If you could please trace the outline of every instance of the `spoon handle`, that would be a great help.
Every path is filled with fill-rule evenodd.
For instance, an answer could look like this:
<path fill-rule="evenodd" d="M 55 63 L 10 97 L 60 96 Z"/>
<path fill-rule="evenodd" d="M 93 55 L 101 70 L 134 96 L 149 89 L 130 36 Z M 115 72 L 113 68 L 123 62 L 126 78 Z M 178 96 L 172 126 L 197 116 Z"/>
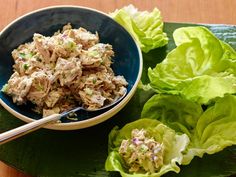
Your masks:
<path fill-rule="evenodd" d="M 54 114 L 32 122 L 16 128 L 5 132 L 0 134 L 0 145 L 12 140 L 19 137 L 29 133 L 42 127 L 45 125 L 58 120 L 62 117 L 61 116 L 60 114 Z"/>

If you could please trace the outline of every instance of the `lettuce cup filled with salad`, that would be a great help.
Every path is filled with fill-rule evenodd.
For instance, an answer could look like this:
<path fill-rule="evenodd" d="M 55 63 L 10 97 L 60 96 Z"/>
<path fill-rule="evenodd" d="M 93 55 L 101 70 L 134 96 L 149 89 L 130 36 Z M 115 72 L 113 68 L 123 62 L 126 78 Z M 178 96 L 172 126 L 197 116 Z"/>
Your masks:
<path fill-rule="evenodd" d="M 188 145 L 190 140 L 186 134 L 178 134 L 173 130 L 157 120 L 151 119 L 141 119 L 134 122 L 130 123 L 126 125 L 120 130 L 116 127 L 110 132 L 109 139 L 109 154 L 105 164 L 106 171 L 116 171 L 120 172 L 121 176 L 125 177 L 134 176 L 141 177 L 150 176 L 157 177 L 162 175 L 170 171 L 179 172 L 180 170 L 178 164 L 181 164 L 183 157 L 183 153 Z"/>

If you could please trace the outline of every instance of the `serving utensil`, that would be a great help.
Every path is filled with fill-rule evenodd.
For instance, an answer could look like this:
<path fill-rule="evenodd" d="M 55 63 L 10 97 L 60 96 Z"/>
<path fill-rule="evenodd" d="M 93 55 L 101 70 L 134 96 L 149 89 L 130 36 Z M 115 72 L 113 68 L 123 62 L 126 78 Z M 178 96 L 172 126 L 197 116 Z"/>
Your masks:
<path fill-rule="evenodd" d="M 126 90 L 124 94 L 119 98 L 115 101 L 100 108 L 91 110 L 80 106 L 68 111 L 63 112 L 59 114 L 54 114 L 34 121 L 24 125 L 11 130 L 5 132 L 0 134 L 0 145 L 15 139 L 29 133 L 41 128 L 48 124 L 57 122 L 58 121 L 63 117 L 65 117 L 69 116 L 69 115 L 81 110 L 93 112 L 94 111 L 98 111 L 106 109 L 114 105 L 119 102 L 126 96 L 127 90 Z"/>

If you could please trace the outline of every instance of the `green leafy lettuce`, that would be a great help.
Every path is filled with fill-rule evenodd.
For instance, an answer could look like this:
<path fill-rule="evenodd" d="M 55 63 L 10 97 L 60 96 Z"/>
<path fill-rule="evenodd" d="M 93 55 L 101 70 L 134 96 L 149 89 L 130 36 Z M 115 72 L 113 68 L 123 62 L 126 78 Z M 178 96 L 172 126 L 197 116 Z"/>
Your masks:
<path fill-rule="evenodd" d="M 236 103 L 236 96 L 232 95 L 226 95 L 222 98 L 218 98 L 215 100 L 215 104 L 211 105 L 204 111 L 202 110 L 200 105 L 196 104 L 178 96 L 172 95 L 154 95 L 144 106 L 142 113 L 142 117 L 148 117 L 160 120 L 177 131 L 178 132 L 187 133 L 190 139 L 190 142 L 185 152 L 183 157 L 182 164 L 185 165 L 189 164 L 194 157 L 195 156 L 202 157 L 205 153 L 209 154 L 213 154 L 218 152 L 222 150 L 226 147 L 236 144 L 236 111 L 235 107 Z"/>
<path fill-rule="evenodd" d="M 146 117 L 153 119 L 157 119 L 163 123 L 176 131 L 187 134 L 190 137 L 193 130 L 196 126 L 197 122 L 199 118 L 203 112 L 201 105 L 198 104 L 188 100 L 184 99 L 179 96 L 171 95 L 167 95 L 157 94 L 153 96 L 145 103 L 141 115 L 141 117 L 147 118 Z"/>
<path fill-rule="evenodd" d="M 163 23 L 162 18 L 160 12 L 157 8 L 154 8 L 152 12 L 143 11 L 143 12 L 137 10 L 132 4 L 121 9 L 117 10 L 110 14 L 110 16 L 127 30 L 135 39 L 143 52 L 147 52 L 154 48 L 161 47 L 167 44 L 168 43 L 168 39 L 166 33 L 163 32 Z"/>
<path fill-rule="evenodd" d="M 226 147 L 236 144 L 236 111 L 235 107 L 236 103 L 236 96 L 228 95 L 216 101 L 215 105 L 208 108 L 200 117 L 198 121 L 194 132 L 191 138 L 191 142 L 188 148 L 188 150 L 184 157 L 183 164 L 189 164 L 192 159 L 196 156 L 202 157 L 205 153 L 209 154 L 213 154 L 222 150 Z"/>
<path fill-rule="evenodd" d="M 202 104 L 207 104 L 212 99 L 218 97 L 222 97 L 227 93 L 236 93 L 236 54 L 235 50 L 225 43 L 216 38 L 206 27 L 184 27 L 176 30 L 173 35 L 177 47 L 168 54 L 166 58 L 153 69 L 149 68 L 148 73 L 151 87 L 158 93 L 167 93 L 181 96 L 192 101 Z"/>
<path fill-rule="evenodd" d="M 179 173 L 180 169 L 177 164 L 181 164 L 183 159 L 183 151 L 185 151 L 187 146 L 189 142 L 189 138 L 186 134 L 178 135 L 174 130 L 170 128 L 158 121 L 153 119 L 141 119 L 130 123 L 126 125 L 120 130 L 116 127 L 110 132 L 109 137 L 109 153 L 108 157 L 106 161 L 105 167 L 107 171 L 116 171 L 120 172 L 121 176 L 126 177 L 145 177 L 149 176 L 154 177 L 158 177 L 170 171 L 173 171 Z M 143 129 L 147 131 L 154 139 L 160 143 L 163 143 L 164 147 L 164 153 L 163 157 L 165 162 L 158 172 L 150 174 L 148 173 L 140 174 L 142 173 L 129 173 L 124 161 L 118 151 L 121 144 L 123 140 L 130 139 L 131 137 L 131 133 L 133 129 Z"/>

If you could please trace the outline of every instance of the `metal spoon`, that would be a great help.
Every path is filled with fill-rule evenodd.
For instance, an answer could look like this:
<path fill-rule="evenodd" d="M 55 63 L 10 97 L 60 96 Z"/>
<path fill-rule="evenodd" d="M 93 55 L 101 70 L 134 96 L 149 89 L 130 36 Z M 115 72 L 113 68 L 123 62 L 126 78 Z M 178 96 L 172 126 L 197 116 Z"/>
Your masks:
<path fill-rule="evenodd" d="M 90 112 L 94 111 L 98 111 L 103 110 L 110 107 L 114 105 L 120 101 L 124 98 L 127 92 L 127 89 L 126 91 L 123 96 L 122 96 L 115 101 L 110 104 L 104 106 L 98 109 L 92 110 L 87 109 L 83 107 L 77 107 L 71 110 L 64 112 L 63 112 L 60 114 L 54 114 L 43 118 L 32 122 L 16 128 L 0 134 L 0 145 L 17 138 L 29 133 L 42 127 L 50 123 L 56 122 L 57 121 L 61 119 L 61 117 L 67 116 L 72 113 L 74 113 L 80 110 L 90 111 Z"/>

